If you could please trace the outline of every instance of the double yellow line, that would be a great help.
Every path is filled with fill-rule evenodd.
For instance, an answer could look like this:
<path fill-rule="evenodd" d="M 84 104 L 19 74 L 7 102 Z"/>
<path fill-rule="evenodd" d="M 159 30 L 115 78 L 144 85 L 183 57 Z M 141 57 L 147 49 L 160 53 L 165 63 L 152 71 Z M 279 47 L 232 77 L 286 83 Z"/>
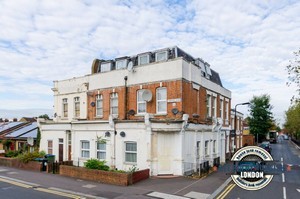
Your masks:
<path fill-rule="evenodd" d="M 229 193 L 236 185 L 237 184 L 230 184 L 216 199 L 224 199 Z"/>
<path fill-rule="evenodd" d="M 76 199 L 80 199 L 81 197 L 77 195 L 70 194 L 58 191 L 52 190 L 45 188 L 41 188 L 37 187 L 39 188 L 33 187 L 33 186 L 18 182 L 15 181 L 2 178 L 0 178 L 0 181 L 11 184 L 21 187 L 26 188 L 33 188 L 35 190 L 48 193 L 57 195 L 66 197 Z"/>

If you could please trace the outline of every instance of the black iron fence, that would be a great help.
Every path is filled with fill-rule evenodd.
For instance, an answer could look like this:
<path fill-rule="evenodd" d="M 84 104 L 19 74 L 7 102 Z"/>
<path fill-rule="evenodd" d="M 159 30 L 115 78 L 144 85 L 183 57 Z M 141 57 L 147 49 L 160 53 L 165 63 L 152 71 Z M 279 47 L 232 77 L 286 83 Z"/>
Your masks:
<path fill-rule="evenodd" d="M 71 166 L 73 165 L 73 161 L 63 161 L 59 162 L 58 161 L 54 162 L 49 162 L 47 165 L 47 171 L 48 173 L 59 174 L 59 171 L 60 165 L 67 165 Z"/>

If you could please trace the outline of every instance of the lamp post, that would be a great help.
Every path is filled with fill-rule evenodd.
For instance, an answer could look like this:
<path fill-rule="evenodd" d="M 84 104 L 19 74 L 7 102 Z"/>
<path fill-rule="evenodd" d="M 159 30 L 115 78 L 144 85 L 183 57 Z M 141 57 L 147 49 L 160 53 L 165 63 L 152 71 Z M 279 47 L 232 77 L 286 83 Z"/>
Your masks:
<path fill-rule="evenodd" d="M 234 120 L 234 142 L 236 145 L 236 136 L 237 122 L 237 106 L 242 105 L 247 105 L 251 104 L 248 102 L 244 102 L 246 103 L 240 103 L 235 105 L 234 113 L 235 111 Z"/>

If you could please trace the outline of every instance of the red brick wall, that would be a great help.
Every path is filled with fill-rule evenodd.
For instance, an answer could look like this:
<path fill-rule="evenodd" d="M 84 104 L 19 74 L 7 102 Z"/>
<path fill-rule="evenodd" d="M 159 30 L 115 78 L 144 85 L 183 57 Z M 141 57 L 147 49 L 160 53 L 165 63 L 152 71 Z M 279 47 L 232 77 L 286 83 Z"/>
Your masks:
<path fill-rule="evenodd" d="M 89 180 L 111 184 L 125 186 L 127 186 L 142 180 L 149 178 L 149 169 L 142 170 L 132 173 L 125 173 L 113 172 L 97 170 L 84 168 L 82 167 L 76 167 L 72 166 L 60 165 L 60 175 L 78 178 L 80 179 Z"/>
<path fill-rule="evenodd" d="M 2 166 L 18 168 L 29 170 L 37 171 L 41 171 L 42 164 L 41 166 L 40 162 L 31 161 L 27 163 L 24 163 L 20 161 L 20 160 L 16 158 L 12 158 L 0 157 L 0 165 Z"/>
<path fill-rule="evenodd" d="M 131 174 L 125 173 L 111 172 L 98 170 L 88 169 L 81 167 L 68 166 L 64 165 L 60 165 L 60 175 L 78 178 L 80 179 L 89 180 L 100 182 L 117 185 L 127 186 L 131 184 L 132 184 L 131 178 Z"/>
<path fill-rule="evenodd" d="M 119 87 L 114 89 L 114 91 L 118 93 L 119 109 L 118 119 L 126 119 L 126 113 L 130 110 L 134 110 L 137 114 L 137 91 L 142 88 L 143 89 L 149 89 L 152 93 L 152 100 L 149 102 L 147 102 L 147 113 L 154 114 L 154 118 L 178 119 L 182 119 L 182 113 L 189 114 L 191 120 L 197 123 L 206 123 L 206 88 L 200 86 L 200 90 L 193 89 L 192 83 L 184 80 L 175 80 L 177 81 L 157 82 L 140 85 L 134 85 L 127 88 L 127 104 L 125 108 L 125 87 Z M 88 120 L 102 119 L 107 120 L 110 114 L 110 94 L 113 92 L 113 87 L 108 89 L 101 89 L 92 91 L 88 93 Z M 160 86 L 167 88 L 167 100 L 172 100 L 167 103 L 167 115 L 156 115 L 156 89 L 161 87 Z M 100 93 L 103 97 L 103 118 L 96 118 L 96 106 L 92 107 L 90 102 L 96 102 L 96 95 Z M 127 119 L 134 120 L 143 120 L 143 116 L 131 116 L 127 115 Z M 217 116 L 220 117 L 219 108 L 220 110 L 220 94 L 217 97 Z M 173 108 L 177 108 L 180 113 L 175 115 L 171 112 Z M 191 119 L 193 114 L 198 114 L 199 118 L 195 119 Z M 181 101 L 174 102 L 174 99 L 181 99 Z M 224 102 L 224 106 L 223 110 L 225 115 L 225 99 Z M 230 112 L 230 107 L 229 106 L 229 114 Z"/>
<path fill-rule="evenodd" d="M 132 173 L 132 184 L 134 184 L 138 182 L 149 178 L 150 174 L 150 170 L 148 169 L 144 169 L 146 170 L 135 171 L 137 172 Z"/>

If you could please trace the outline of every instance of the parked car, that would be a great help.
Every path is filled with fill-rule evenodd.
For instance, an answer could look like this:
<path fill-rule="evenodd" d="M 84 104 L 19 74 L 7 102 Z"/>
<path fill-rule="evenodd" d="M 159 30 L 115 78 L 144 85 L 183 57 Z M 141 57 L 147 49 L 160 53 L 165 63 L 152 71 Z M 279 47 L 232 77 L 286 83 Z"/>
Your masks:
<path fill-rule="evenodd" d="M 260 163 L 256 161 L 240 161 L 237 166 L 236 169 L 236 171 L 239 175 L 242 172 L 247 171 L 245 172 L 249 171 L 253 171 L 255 172 L 257 171 L 261 171 L 262 169 L 262 167 Z"/>
<path fill-rule="evenodd" d="M 264 149 L 271 154 L 272 149 L 270 145 L 270 142 L 269 141 L 265 141 L 263 142 L 258 146 Z"/>

